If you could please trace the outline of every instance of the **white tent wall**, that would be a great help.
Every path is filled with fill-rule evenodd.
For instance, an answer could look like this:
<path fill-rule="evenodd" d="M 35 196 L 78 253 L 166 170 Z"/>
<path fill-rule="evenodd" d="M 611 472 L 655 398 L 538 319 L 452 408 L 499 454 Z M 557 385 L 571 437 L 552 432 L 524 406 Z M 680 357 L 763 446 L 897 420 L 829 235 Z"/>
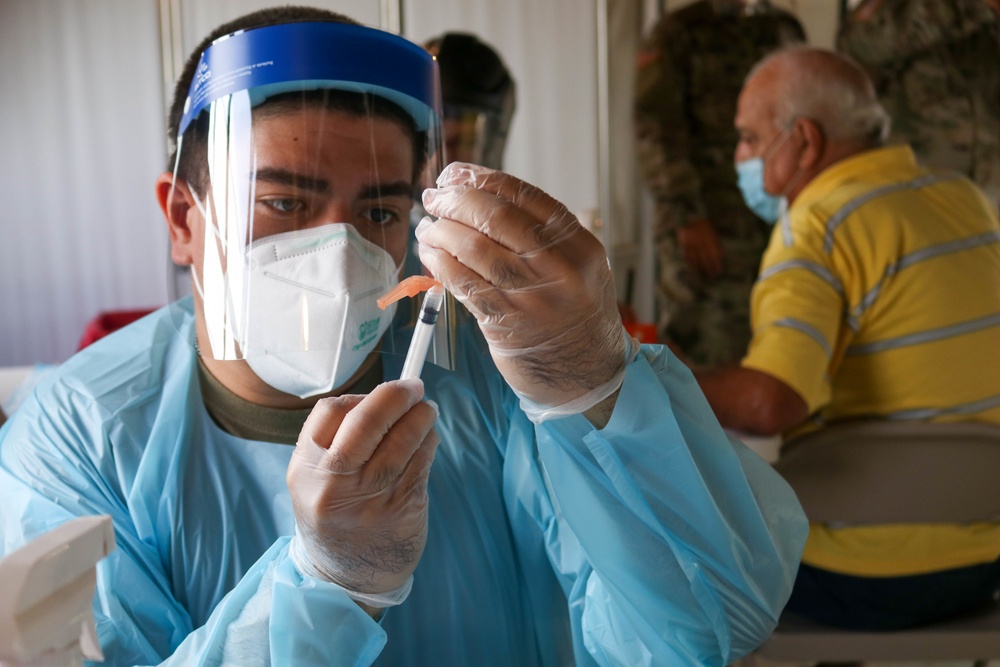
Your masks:
<path fill-rule="evenodd" d="M 73 352 L 87 321 L 102 309 L 151 306 L 165 302 L 168 274 L 166 237 L 153 194 L 154 179 L 164 164 L 163 107 L 156 3 L 104 0 L 3 0 L 0 4 L 0 138 L 0 292 L 0 366 L 62 361 Z"/>
<path fill-rule="evenodd" d="M 166 232 L 154 195 L 154 180 L 166 165 L 165 111 L 173 80 L 188 53 L 213 26 L 248 11 L 275 3 L 271 0 L 1 0 L 0 11 L 0 90 L 4 90 L 0 115 L 0 366 L 61 362 L 73 354 L 86 323 L 101 311 L 155 307 L 189 289 L 170 264 Z M 506 169 L 551 193 L 584 218 L 598 221 L 623 291 L 625 269 L 636 268 L 634 300 L 642 316 L 651 317 L 651 276 L 648 229 L 632 152 L 630 129 L 631 68 L 638 37 L 663 5 L 655 0 L 506 0 L 315 0 L 311 3 L 340 11 L 365 23 L 399 31 L 417 42 L 449 30 L 472 31 L 501 51 L 518 84 L 518 105 L 507 150 Z M 814 7 L 826 23 L 832 0 L 785 0 L 800 16 Z"/>

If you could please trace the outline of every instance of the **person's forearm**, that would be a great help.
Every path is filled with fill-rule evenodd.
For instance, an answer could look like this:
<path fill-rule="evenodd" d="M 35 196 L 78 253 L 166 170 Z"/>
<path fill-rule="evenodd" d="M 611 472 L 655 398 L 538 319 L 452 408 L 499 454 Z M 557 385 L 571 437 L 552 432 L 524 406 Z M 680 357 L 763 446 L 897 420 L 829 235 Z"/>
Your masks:
<path fill-rule="evenodd" d="M 803 399 L 789 387 L 777 379 L 755 370 L 733 365 L 715 369 L 694 369 L 695 377 L 720 423 L 724 427 L 758 435 L 776 435 L 786 431 L 804 421 L 807 416 L 807 408 Z"/>

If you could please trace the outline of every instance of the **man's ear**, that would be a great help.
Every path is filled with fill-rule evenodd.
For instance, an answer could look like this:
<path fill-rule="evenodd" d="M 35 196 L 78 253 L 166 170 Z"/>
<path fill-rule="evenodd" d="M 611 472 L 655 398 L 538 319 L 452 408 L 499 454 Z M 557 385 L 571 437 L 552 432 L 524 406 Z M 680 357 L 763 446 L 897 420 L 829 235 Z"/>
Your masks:
<path fill-rule="evenodd" d="M 802 169 L 808 170 L 818 164 L 823 157 L 826 147 L 825 135 L 819 124 L 810 118 L 798 118 L 795 122 L 794 131 L 797 139 L 804 147 L 799 157 L 798 166 Z"/>
<path fill-rule="evenodd" d="M 193 243 L 194 235 L 190 225 L 190 215 L 199 215 L 189 185 L 182 179 L 175 179 L 171 172 L 165 172 L 158 177 L 156 183 L 156 197 L 165 218 L 170 238 L 172 262 L 179 265 L 192 265 L 195 257 Z"/>

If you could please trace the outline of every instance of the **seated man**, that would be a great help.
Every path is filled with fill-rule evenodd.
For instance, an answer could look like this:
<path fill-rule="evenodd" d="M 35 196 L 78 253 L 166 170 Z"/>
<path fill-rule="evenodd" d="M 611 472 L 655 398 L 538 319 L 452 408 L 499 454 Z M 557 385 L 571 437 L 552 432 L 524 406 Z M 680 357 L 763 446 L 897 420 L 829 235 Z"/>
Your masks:
<path fill-rule="evenodd" d="M 605 250 L 560 204 L 527 183 L 482 167 L 452 164 L 422 196 L 430 216 L 416 228 L 422 262 L 475 316 L 488 350 L 459 331 L 456 371 L 427 364 L 420 379 L 398 380 L 413 324 L 373 304 L 396 283 L 406 249 L 412 196 L 440 150 L 440 115 L 433 59 L 425 50 L 397 36 L 351 23 L 342 16 L 308 8 L 278 8 L 248 15 L 214 31 L 187 63 L 173 102 L 170 124 L 176 155 L 155 188 L 169 229 L 173 261 L 190 266 L 195 293 L 91 344 L 45 378 L 0 434 L 0 543 L 8 550 L 77 515 L 112 515 L 118 547 L 99 566 L 94 612 L 106 664 L 252 665 L 726 665 L 751 650 L 770 633 L 790 591 L 807 527 L 791 491 L 766 464 L 726 438 L 686 368 L 661 347 L 638 347 L 623 333 Z"/>
<path fill-rule="evenodd" d="M 879 418 L 937 421 L 969 420 L 1000 424 L 1000 227 L 991 206 L 971 182 L 957 174 L 929 172 L 917 165 L 908 146 L 883 147 L 889 123 L 863 70 L 845 58 L 826 51 L 804 48 L 784 51 L 760 61 L 742 89 L 735 121 L 740 137 L 735 156 L 744 198 L 764 217 L 779 222 L 771 237 L 752 296 L 753 340 L 738 366 L 695 370 L 696 377 L 723 426 L 755 434 L 796 434 L 840 420 Z M 1000 585 L 1000 525 L 883 527 L 838 529 L 812 525 L 790 608 L 808 611 L 821 620 L 857 627 L 891 628 L 931 621 L 989 598 Z"/>

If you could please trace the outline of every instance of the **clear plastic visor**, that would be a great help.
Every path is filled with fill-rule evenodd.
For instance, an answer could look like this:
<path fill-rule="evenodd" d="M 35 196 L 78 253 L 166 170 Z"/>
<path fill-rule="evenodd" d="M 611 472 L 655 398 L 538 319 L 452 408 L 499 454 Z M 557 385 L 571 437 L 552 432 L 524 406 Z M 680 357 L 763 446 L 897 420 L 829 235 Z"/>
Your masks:
<path fill-rule="evenodd" d="M 203 318 L 210 350 L 201 351 L 221 360 L 272 358 L 273 363 L 310 366 L 319 350 L 333 352 L 331 365 L 350 366 L 350 358 L 363 358 L 376 349 L 393 316 L 393 309 L 380 310 L 375 301 L 400 280 L 410 247 L 410 225 L 416 197 L 440 172 L 443 153 L 436 119 L 428 118 L 420 131 L 410 112 L 370 92 L 322 88 L 282 93 L 253 104 L 260 91 L 241 90 L 214 100 L 190 125 L 178 147 L 174 189 L 169 196 L 189 199 L 188 223 L 192 236 L 194 298 Z"/>
<path fill-rule="evenodd" d="M 501 169 L 509 119 L 494 111 L 471 106 L 449 106 L 444 107 L 443 130 L 447 162 L 459 161 L 482 165 L 495 169 Z"/>

